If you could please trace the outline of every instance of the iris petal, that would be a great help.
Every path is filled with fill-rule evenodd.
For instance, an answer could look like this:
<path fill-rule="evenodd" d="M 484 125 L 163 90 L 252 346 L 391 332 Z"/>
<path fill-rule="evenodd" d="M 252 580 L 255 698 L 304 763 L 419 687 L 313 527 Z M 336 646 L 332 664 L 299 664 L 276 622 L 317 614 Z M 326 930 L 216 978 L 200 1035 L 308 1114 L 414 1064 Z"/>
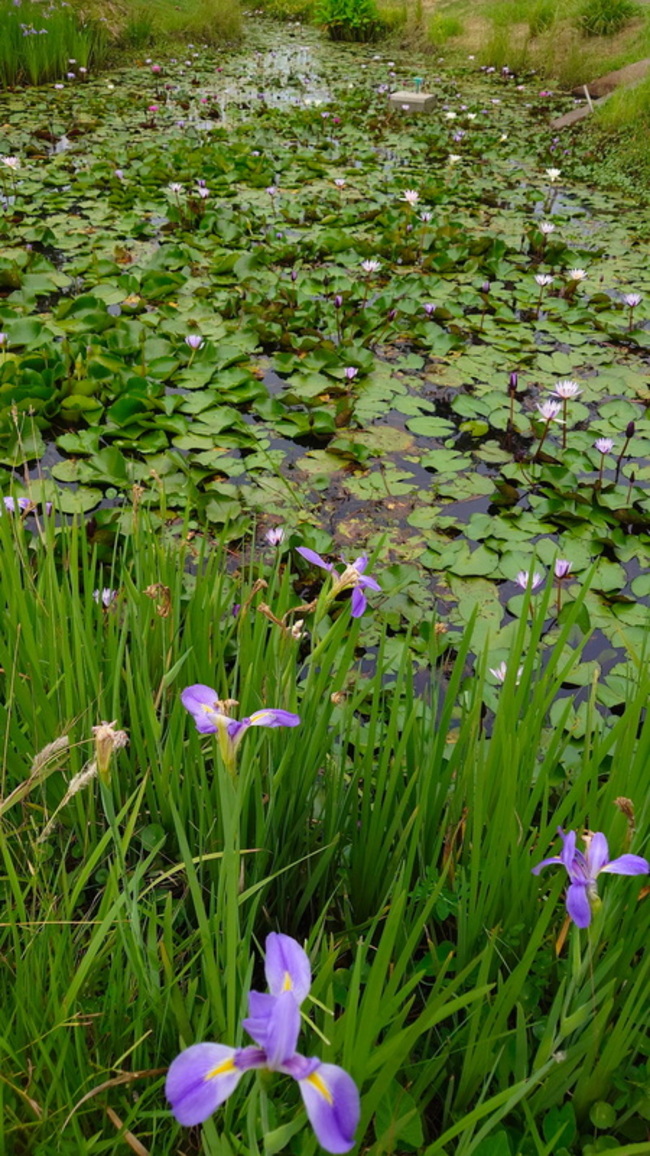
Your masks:
<path fill-rule="evenodd" d="M 637 875 L 650 873 L 650 863 L 643 857 L 631 854 L 625 854 L 610 862 L 601 868 L 601 872 L 628 875 Z"/>
<path fill-rule="evenodd" d="M 295 939 L 284 934 L 272 932 L 267 937 L 265 945 L 265 975 L 271 994 L 277 995 L 286 990 L 292 991 L 297 1003 L 301 1004 L 309 992 L 311 985 L 311 969 L 307 954 Z"/>
<path fill-rule="evenodd" d="M 235 1088 L 242 1074 L 234 1064 L 236 1049 L 224 1045 L 209 1043 L 200 1043 L 185 1049 L 172 1063 L 167 1074 L 165 1090 L 173 1112 L 179 1123 L 188 1127 L 203 1122 L 219 1107 Z"/>
<path fill-rule="evenodd" d="M 588 927 L 591 922 L 591 908 L 588 895 L 588 890 L 585 885 L 578 883 L 572 883 L 567 890 L 566 899 L 566 905 L 567 911 L 570 917 L 578 927 L 583 929 Z"/>
<path fill-rule="evenodd" d="M 299 1086 L 308 1116 L 319 1143 L 327 1151 L 333 1153 L 345 1153 L 354 1146 L 354 1134 L 358 1124 L 360 1115 L 359 1093 L 352 1077 L 337 1065 L 320 1064 L 307 1076 L 299 1081 Z"/>

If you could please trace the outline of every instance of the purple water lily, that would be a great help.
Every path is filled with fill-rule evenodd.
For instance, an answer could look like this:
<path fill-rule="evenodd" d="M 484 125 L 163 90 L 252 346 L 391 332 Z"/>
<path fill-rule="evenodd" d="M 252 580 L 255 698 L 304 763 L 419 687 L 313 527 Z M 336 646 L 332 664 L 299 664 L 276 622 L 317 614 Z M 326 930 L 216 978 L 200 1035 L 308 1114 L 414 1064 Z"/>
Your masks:
<path fill-rule="evenodd" d="M 278 1071 L 297 1080 L 309 1120 L 322 1147 L 330 1153 L 345 1153 L 352 1148 L 360 1114 L 359 1092 L 350 1075 L 340 1067 L 302 1056 L 296 1050 L 300 1026 L 300 1004 L 309 992 L 311 975 L 308 957 L 298 943 L 289 936 L 273 933 L 267 937 L 265 971 L 270 993 L 251 991 L 249 995 L 249 1015 L 242 1024 L 257 1046 L 237 1049 L 217 1043 L 199 1043 L 188 1048 L 171 1063 L 166 1080 L 166 1094 L 176 1119 L 185 1126 L 200 1124 L 218 1108 L 233 1091 L 246 1071 L 256 1068 Z"/>
<path fill-rule="evenodd" d="M 334 569 L 333 564 L 325 561 L 319 554 L 307 547 L 297 547 L 297 552 L 309 562 L 337 576 L 328 598 L 332 599 L 345 589 L 352 588 L 351 605 L 351 615 L 356 618 L 362 616 L 367 606 L 367 601 L 364 591 L 370 589 L 381 592 L 381 588 L 375 579 L 364 573 L 369 559 L 365 555 L 359 556 L 353 563 L 345 563 L 345 570 L 339 575 Z"/>
<path fill-rule="evenodd" d="M 545 859 L 531 869 L 536 876 L 544 867 L 553 864 L 561 864 L 566 868 L 570 881 L 566 896 L 566 908 L 569 916 L 579 928 L 586 928 L 590 925 L 592 916 L 591 901 L 598 898 L 596 877 L 601 873 L 636 875 L 650 873 L 650 864 L 646 859 L 636 855 L 625 854 L 613 860 L 609 859 L 608 843 L 604 834 L 599 832 L 584 837 L 586 845 L 586 854 L 576 850 L 576 831 L 570 831 L 565 834 L 561 827 L 557 830 L 563 841 L 563 848 L 560 855 Z"/>
<path fill-rule="evenodd" d="M 298 726 L 301 720 L 298 715 L 279 708 L 267 708 L 256 711 L 252 715 L 241 720 L 231 718 L 226 712 L 229 705 L 219 699 L 215 690 L 203 684 L 195 684 L 184 689 L 180 696 L 183 704 L 193 716 L 198 731 L 202 734 L 218 734 L 219 743 L 223 759 L 230 770 L 234 770 L 238 747 L 247 729 L 251 727 L 260 726 L 272 728 Z"/>

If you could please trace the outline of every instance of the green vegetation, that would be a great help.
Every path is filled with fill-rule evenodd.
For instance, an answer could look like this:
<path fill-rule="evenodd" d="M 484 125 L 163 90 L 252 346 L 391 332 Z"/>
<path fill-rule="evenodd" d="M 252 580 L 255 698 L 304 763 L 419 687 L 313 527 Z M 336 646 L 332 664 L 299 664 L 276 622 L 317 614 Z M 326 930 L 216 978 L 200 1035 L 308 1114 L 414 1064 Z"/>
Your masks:
<path fill-rule="evenodd" d="M 20 84 L 41 84 L 51 81 L 61 81 L 69 71 L 81 68 L 82 74 L 90 68 L 100 67 L 106 60 L 108 49 L 108 36 L 100 22 L 80 19 L 68 5 L 54 5 L 47 7 L 41 3 L 24 2 L 17 5 L 10 0 L 0 0 L 0 87 L 8 87 Z"/>
<path fill-rule="evenodd" d="M 582 158 L 548 127 L 573 102 L 526 78 L 376 45 L 333 44 L 309 28 L 288 34 L 269 21 L 250 32 L 255 53 L 202 50 L 131 62 L 109 76 L 3 93 L 0 127 L 0 736 L 0 1150 L 18 1156 L 199 1153 L 205 1156 L 316 1156 L 294 1080 L 249 1075 L 199 1132 L 179 1129 L 164 1100 L 165 1069 L 181 1048 L 206 1039 L 242 1046 L 246 992 L 261 986 L 260 945 L 273 929 L 307 944 L 315 978 L 302 1032 L 306 1050 L 351 1072 L 362 1094 L 357 1150 L 371 1156 L 646 1156 L 650 1089 L 645 1011 L 650 1000 L 648 877 L 572 878 L 590 919 L 572 925 L 565 906 L 566 870 L 557 862 L 538 879 L 530 869 L 561 849 L 557 830 L 606 834 L 611 857 L 650 855 L 648 668 L 650 581 L 647 198 L 604 196 Z M 298 727 L 247 729 L 236 757 L 181 706 L 183 688 L 210 686 L 232 722 L 268 708 L 300 715 Z M 389 107 L 388 91 L 418 78 L 439 96 L 435 116 Z"/>
<path fill-rule="evenodd" d="M 578 23 L 581 30 L 586 36 L 610 36 L 618 32 L 640 13 L 639 5 L 629 0 L 585 0 L 578 13 Z"/>
<path fill-rule="evenodd" d="M 307 587 L 287 548 L 253 546 L 232 571 L 219 544 L 180 525 L 154 528 L 136 504 L 113 549 L 89 549 L 83 524 L 57 524 L 50 515 L 0 514 L 0 678 L 3 684 L 2 895 L 0 1033 L 4 1054 L 3 1143 L 13 1153 L 59 1150 L 65 1156 L 112 1151 L 118 1136 L 161 1156 L 177 1152 L 181 1134 L 164 1105 L 162 1075 L 179 1048 L 205 1038 L 244 1043 L 239 1023 L 260 940 L 276 927 L 308 944 L 314 967 L 313 1049 L 352 1072 L 362 1091 L 361 1148 L 377 1155 L 392 1143 L 422 1152 L 592 1153 L 594 1132 L 615 1153 L 641 1153 L 648 1112 L 643 1010 L 650 997 L 647 903 L 638 903 L 639 879 L 604 877 L 590 932 L 565 925 L 562 869 L 536 880 L 530 867 L 558 847 L 556 825 L 607 831 L 612 854 L 647 852 L 650 815 L 646 786 L 650 741 L 646 664 L 628 674 L 620 716 L 604 718 L 595 707 L 599 681 L 594 675 L 579 729 L 561 689 L 580 677 L 582 643 L 577 643 L 587 586 L 571 597 L 543 666 L 537 658 L 553 603 L 549 586 L 531 618 L 527 594 L 500 689 L 484 666 L 467 669 L 471 628 L 449 640 L 426 621 L 428 690 L 415 699 L 410 638 L 386 628 L 378 595 L 364 618 L 351 621 L 346 603 L 303 602 Z M 237 1091 L 203 1131 L 203 1150 L 257 1152 L 260 1137 L 292 1136 L 291 1151 L 315 1151 L 291 1082 L 274 1077 L 272 1108 L 260 1083 Z M 299 728 L 246 734 L 233 778 L 212 736 L 199 736 L 178 698 L 183 687 L 198 680 L 239 701 L 239 717 L 268 704 L 299 712 Z M 112 717 L 130 740 L 99 766 L 91 728 Z M 372 567 L 383 584 L 392 580 L 380 564 Z"/>
<path fill-rule="evenodd" d="M 330 39 L 337 41 L 366 42 L 376 40 L 381 31 L 381 25 L 375 0 L 317 0 L 313 15 L 314 21 L 325 28 Z"/>

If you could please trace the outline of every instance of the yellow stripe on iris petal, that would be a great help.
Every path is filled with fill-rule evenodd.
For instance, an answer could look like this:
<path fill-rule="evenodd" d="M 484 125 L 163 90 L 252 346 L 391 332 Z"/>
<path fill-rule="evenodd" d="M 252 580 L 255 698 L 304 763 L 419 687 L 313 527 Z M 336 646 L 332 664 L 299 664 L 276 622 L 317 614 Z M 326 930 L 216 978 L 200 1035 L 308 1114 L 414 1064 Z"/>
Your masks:
<path fill-rule="evenodd" d="M 273 717 L 274 712 L 270 710 L 266 709 L 262 709 L 253 713 L 250 717 L 256 723 L 267 718 Z"/>
<path fill-rule="evenodd" d="M 306 1082 L 311 1084 L 323 1097 L 329 1105 L 333 1105 L 333 1098 L 330 1091 L 317 1071 L 306 1077 Z"/>
<path fill-rule="evenodd" d="M 291 976 L 289 972 L 285 971 L 283 983 L 281 991 L 289 991 L 293 990 L 293 984 Z"/>
<path fill-rule="evenodd" d="M 206 1073 L 204 1077 L 205 1081 L 213 1079 L 225 1074 L 230 1073 L 236 1070 L 235 1065 L 232 1058 L 229 1058 L 220 1064 Z"/>

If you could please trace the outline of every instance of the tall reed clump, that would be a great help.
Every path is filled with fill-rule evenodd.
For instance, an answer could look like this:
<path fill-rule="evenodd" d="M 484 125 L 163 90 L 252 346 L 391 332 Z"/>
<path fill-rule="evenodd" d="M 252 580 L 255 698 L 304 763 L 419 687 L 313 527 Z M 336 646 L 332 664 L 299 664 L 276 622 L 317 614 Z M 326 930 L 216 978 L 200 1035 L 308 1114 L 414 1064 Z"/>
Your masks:
<path fill-rule="evenodd" d="M 22 84 L 34 85 L 63 79 L 71 69 L 98 67 L 104 63 L 108 53 L 109 39 L 102 25 L 97 21 L 86 21 L 67 4 L 46 6 L 40 3 L 0 0 L 0 85 L 6 87 Z"/>
<path fill-rule="evenodd" d="M 645 1010 L 650 999 L 649 910 L 636 879 L 602 876 L 586 930 L 565 919 L 561 863 L 538 879 L 530 869 L 560 848 L 556 827 L 606 832 L 613 857 L 649 854 L 650 678 L 644 663 L 631 671 L 623 714 L 607 720 L 589 695 L 580 743 L 564 725 L 573 701 L 562 697 L 580 660 L 581 596 L 564 608 L 554 647 L 537 660 L 553 589 L 526 607 L 507 663 L 486 699 L 487 663 L 468 666 L 471 630 L 458 635 L 447 652 L 429 622 L 429 683 L 424 696 L 414 694 L 414 651 L 381 625 L 381 593 L 361 566 L 307 578 L 290 540 L 272 546 L 254 542 L 236 571 L 217 541 L 151 523 L 141 508 L 124 512 L 115 542 L 90 550 L 84 527 L 15 500 L 0 504 L 0 860 L 0 1038 L 3 1050 L 1 1146 L 5 1151 L 107 1152 L 123 1140 L 134 1150 L 169 1156 L 187 1145 L 164 1102 L 164 1074 L 179 1049 L 206 1040 L 242 1047 L 246 992 L 260 985 L 258 945 L 274 930 L 306 944 L 314 977 L 305 1023 L 308 1053 L 346 1069 L 362 1092 L 358 1144 L 369 1153 L 577 1152 L 594 1116 L 618 1119 L 626 1156 L 642 1151 Z M 315 1152 L 294 1079 L 243 1082 L 203 1128 L 203 1152 Z"/>

